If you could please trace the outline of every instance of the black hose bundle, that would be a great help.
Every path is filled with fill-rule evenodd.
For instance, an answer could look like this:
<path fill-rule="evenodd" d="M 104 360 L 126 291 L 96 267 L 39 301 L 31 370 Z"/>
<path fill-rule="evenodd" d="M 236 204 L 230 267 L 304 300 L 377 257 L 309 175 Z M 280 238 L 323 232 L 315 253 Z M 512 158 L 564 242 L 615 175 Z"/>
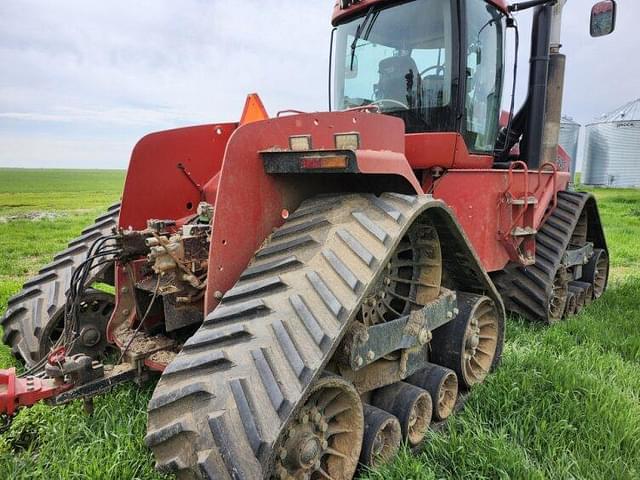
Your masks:
<path fill-rule="evenodd" d="M 91 271 L 115 261 L 115 257 L 122 251 L 113 244 L 108 242 L 118 239 L 118 235 L 109 235 L 98 238 L 91 246 L 87 253 L 86 259 L 74 270 L 71 278 L 65 306 L 63 322 L 63 331 L 60 337 L 52 347 L 51 351 L 64 347 L 67 352 L 71 351 L 78 337 L 78 315 Z M 45 356 L 38 362 L 19 376 L 23 377 L 36 374 L 42 370 L 49 359 Z"/>

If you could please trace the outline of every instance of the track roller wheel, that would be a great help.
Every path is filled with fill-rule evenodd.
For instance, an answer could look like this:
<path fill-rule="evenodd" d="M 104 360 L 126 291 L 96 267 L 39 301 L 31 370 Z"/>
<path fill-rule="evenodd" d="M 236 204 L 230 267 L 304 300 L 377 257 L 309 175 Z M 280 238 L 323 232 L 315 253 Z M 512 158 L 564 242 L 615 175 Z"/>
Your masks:
<path fill-rule="evenodd" d="M 279 457 L 275 469 L 276 479 L 295 479 L 328 478 L 336 480 L 347 480 L 352 478 L 356 469 L 364 431 L 362 403 L 356 391 L 351 384 L 335 376 L 327 376 L 319 380 L 313 387 L 306 402 L 290 425 L 280 447 L 277 451 Z"/>
<path fill-rule="evenodd" d="M 430 366 L 411 376 L 406 381 L 421 388 L 429 392 L 433 402 L 433 417 L 438 421 L 446 420 L 454 410 L 458 394 L 458 379 L 454 371 L 439 365 L 431 364 Z"/>
<path fill-rule="evenodd" d="M 573 281 L 569 283 L 569 287 L 570 291 L 582 290 L 584 293 L 584 306 L 590 305 L 593 301 L 593 296 L 594 296 L 592 284 L 586 282 L 578 281 Z"/>
<path fill-rule="evenodd" d="M 547 323 L 552 324 L 556 323 L 561 320 L 565 311 L 569 293 L 568 280 L 568 275 L 566 269 L 561 266 L 556 273 L 551 288 L 551 292 L 549 296 L 548 311 L 548 316 Z"/>
<path fill-rule="evenodd" d="M 583 271 L 582 281 L 593 285 L 593 298 L 597 299 L 601 297 L 605 290 L 608 282 L 609 272 L 609 258 L 607 252 L 602 249 L 595 249 L 592 257 L 588 264 L 584 266 Z"/>
<path fill-rule="evenodd" d="M 586 293 L 585 289 L 579 287 L 573 286 L 569 286 L 569 293 L 574 295 L 575 300 L 576 304 L 575 313 L 576 315 L 580 313 L 586 305 Z"/>
<path fill-rule="evenodd" d="M 410 446 L 416 446 L 421 443 L 425 436 L 431 422 L 433 406 L 430 394 L 423 389 L 404 382 L 400 382 L 377 390 L 373 394 L 371 400 L 372 405 L 393 415 L 399 420 L 403 439 L 407 441 Z"/>
<path fill-rule="evenodd" d="M 401 433 L 401 427 L 397 418 L 383 410 L 370 405 L 364 405 L 364 412 L 365 429 L 360 458 L 360 462 L 367 467 L 374 467 L 389 461 L 397 452 L 400 447 L 402 438 Z"/>
<path fill-rule="evenodd" d="M 569 292 L 564 317 L 565 319 L 570 317 L 576 314 L 577 310 L 577 300 L 576 296 L 573 292 Z"/>
<path fill-rule="evenodd" d="M 467 389 L 484 381 L 494 364 L 501 329 L 500 316 L 493 301 L 487 297 L 465 293 L 458 293 L 458 300 L 459 313 L 453 321 L 434 331 L 431 356 L 433 362 L 451 369 L 455 372 L 462 387 Z"/>

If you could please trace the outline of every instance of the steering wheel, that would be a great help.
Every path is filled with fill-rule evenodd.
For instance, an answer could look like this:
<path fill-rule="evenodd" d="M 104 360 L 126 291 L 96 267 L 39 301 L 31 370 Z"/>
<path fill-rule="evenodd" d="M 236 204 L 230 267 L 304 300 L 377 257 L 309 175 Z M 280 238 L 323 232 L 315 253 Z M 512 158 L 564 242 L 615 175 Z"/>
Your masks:
<path fill-rule="evenodd" d="M 440 77 L 439 72 L 444 72 L 445 67 L 442 65 L 435 65 L 430 67 L 420 72 L 420 76 L 423 77 L 424 77 L 426 73 L 432 70 L 436 70 L 436 72 Z"/>
<path fill-rule="evenodd" d="M 390 99 L 384 98 L 382 99 L 376 100 L 371 103 L 371 105 L 377 105 L 382 108 L 383 108 L 384 103 L 402 107 L 403 109 L 410 110 L 409 106 L 400 101 L 394 99 Z"/>

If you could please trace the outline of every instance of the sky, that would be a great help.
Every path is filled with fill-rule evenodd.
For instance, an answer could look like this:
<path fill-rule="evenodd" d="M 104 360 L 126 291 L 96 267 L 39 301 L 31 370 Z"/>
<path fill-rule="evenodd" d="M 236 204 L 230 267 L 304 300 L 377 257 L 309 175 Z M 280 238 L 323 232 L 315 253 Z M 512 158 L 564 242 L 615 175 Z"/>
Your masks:
<path fill-rule="evenodd" d="M 326 110 L 330 24 L 333 0 L 179 0 L 100 0 L 1 0 L 0 11 L 0 166 L 39 168 L 126 168 L 133 146 L 145 133 L 188 125 L 238 120 L 247 94 L 258 91 L 270 113 L 291 108 L 306 111 Z M 638 60 L 640 5 L 639 0 L 618 0 L 618 25 L 614 35 L 593 40 L 588 33 L 589 13 L 593 0 L 568 0 L 563 31 L 563 52 L 568 56 L 564 112 L 583 124 L 640 96 L 640 64 Z M 526 92 L 529 50 L 530 14 L 523 12 L 517 16 L 521 31 L 517 98 L 521 101 Z M 513 57 L 512 38 L 507 44 L 509 62 Z M 510 94 L 510 81 L 507 77 L 505 93 Z"/>

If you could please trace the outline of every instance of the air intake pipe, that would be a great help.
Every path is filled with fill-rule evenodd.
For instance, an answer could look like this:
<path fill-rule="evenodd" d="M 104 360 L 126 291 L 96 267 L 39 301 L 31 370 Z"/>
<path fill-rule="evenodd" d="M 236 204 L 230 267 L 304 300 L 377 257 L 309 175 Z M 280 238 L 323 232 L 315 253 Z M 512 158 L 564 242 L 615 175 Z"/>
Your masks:
<path fill-rule="evenodd" d="M 533 21 L 528 98 L 528 109 L 526 126 L 521 144 L 521 157 L 525 160 L 530 169 L 536 169 L 540 167 L 542 156 L 542 147 L 545 119 L 545 110 L 547 98 L 551 26 L 552 22 L 552 5 L 536 6 L 533 17 Z"/>

